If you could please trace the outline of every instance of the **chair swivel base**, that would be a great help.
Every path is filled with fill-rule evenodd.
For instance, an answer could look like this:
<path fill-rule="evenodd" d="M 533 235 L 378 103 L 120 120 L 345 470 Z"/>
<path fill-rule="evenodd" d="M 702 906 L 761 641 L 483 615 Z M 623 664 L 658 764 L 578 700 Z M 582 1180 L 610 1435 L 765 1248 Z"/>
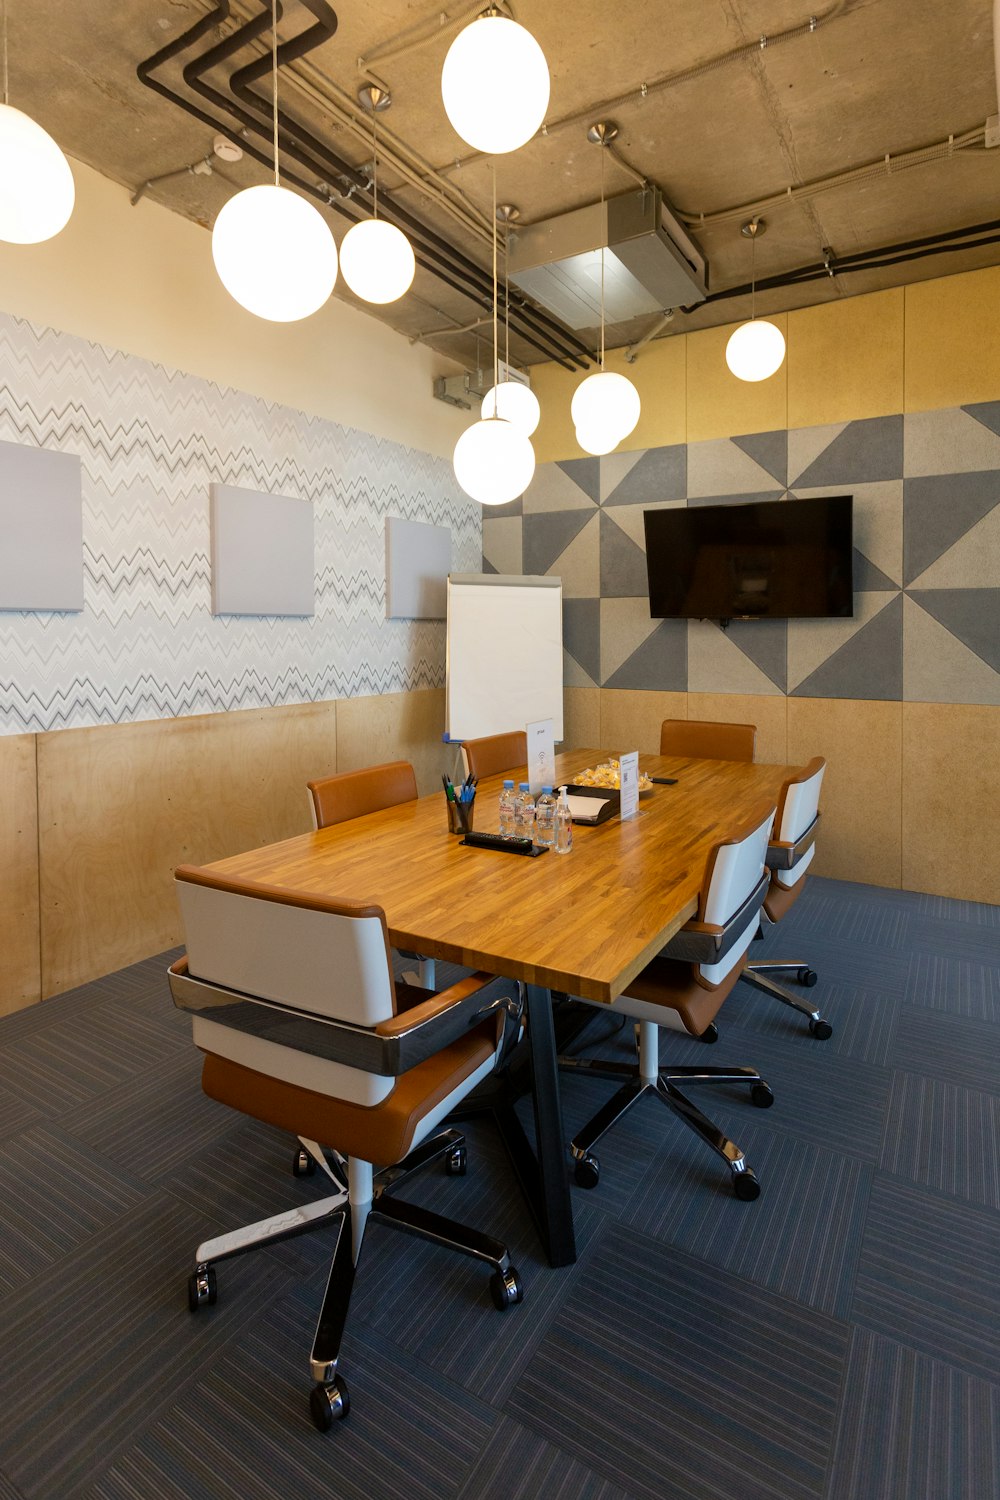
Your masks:
<path fill-rule="evenodd" d="M 784 972 L 806 988 L 814 986 L 817 980 L 817 974 L 805 964 L 791 961 L 775 961 L 746 964 L 740 977 L 748 984 L 809 1018 L 809 1030 L 812 1036 L 820 1040 L 829 1039 L 833 1033 L 832 1025 L 820 1014 L 819 1010 L 766 976 L 771 972 Z"/>
<path fill-rule="evenodd" d="M 187 1283 L 191 1311 L 216 1304 L 218 1294 L 215 1264 L 252 1250 L 332 1225 L 337 1236 L 309 1363 L 314 1383 L 309 1408 L 315 1425 L 324 1432 L 350 1411 L 349 1391 L 337 1367 L 363 1237 L 369 1222 L 376 1220 L 493 1266 L 489 1289 L 495 1306 L 501 1311 L 524 1300 L 521 1281 L 503 1242 L 409 1202 L 390 1197 L 392 1191 L 416 1171 L 442 1158 L 451 1175 L 464 1175 L 467 1161 L 464 1137 L 454 1129 L 445 1129 L 426 1139 L 400 1163 L 374 1175 L 371 1206 L 366 1213 L 353 1208 L 346 1185 L 328 1198 L 304 1205 L 202 1243 L 196 1251 L 195 1268 Z M 318 1165 L 337 1183 L 342 1179 L 343 1159 L 323 1153 Z M 302 1141 L 306 1154 L 316 1155 L 315 1143 Z M 295 1155 L 302 1176 L 302 1151 Z"/>
<path fill-rule="evenodd" d="M 627 1079 L 618 1091 L 577 1134 L 571 1144 L 575 1181 L 580 1187 L 591 1188 L 598 1184 L 600 1167 L 591 1149 L 644 1095 L 651 1094 L 674 1113 L 725 1161 L 730 1170 L 735 1195 L 743 1201 L 752 1201 L 759 1196 L 760 1186 L 741 1149 L 724 1135 L 681 1091 L 677 1084 L 684 1083 L 741 1082 L 749 1085 L 751 1102 L 758 1107 L 767 1109 L 773 1102 L 773 1092 L 755 1069 L 747 1067 L 678 1067 L 660 1072 L 655 1081 L 643 1080 L 630 1065 L 586 1060 L 582 1070 L 606 1077 Z"/>

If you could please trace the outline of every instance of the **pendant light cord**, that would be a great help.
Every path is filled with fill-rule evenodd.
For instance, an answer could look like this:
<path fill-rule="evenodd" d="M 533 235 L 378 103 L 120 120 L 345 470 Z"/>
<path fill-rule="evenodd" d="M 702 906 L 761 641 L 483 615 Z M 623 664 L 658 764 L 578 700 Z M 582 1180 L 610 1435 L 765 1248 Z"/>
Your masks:
<path fill-rule="evenodd" d="M 273 123 L 273 142 L 275 186 L 280 186 L 279 173 L 279 160 L 278 89 L 277 76 L 278 72 L 277 13 L 277 0 L 272 0 L 272 101 Z"/>
<path fill-rule="evenodd" d="M 377 155 L 377 112 L 373 99 L 372 110 L 373 138 L 373 159 L 372 176 L 373 198 L 373 216 L 377 221 L 378 211 Z"/>
<path fill-rule="evenodd" d="M 756 221 L 754 221 L 754 226 L 751 235 L 751 244 L 752 248 L 751 257 L 751 321 L 755 321 L 755 263 L 756 241 L 757 234 Z"/>
<path fill-rule="evenodd" d="M 509 357 L 509 251 L 510 223 L 508 218 L 505 222 L 505 240 L 504 249 L 505 271 L 504 287 L 505 295 L 505 355 L 506 377 L 509 380 L 509 370 L 510 366 Z"/>
<path fill-rule="evenodd" d="M 492 163 L 492 252 L 494 367 L 493 372 L 494 418 L 498 417 L 497 402 L 497 387 L 499 379 L 498 342 L 498 293 L 497 260 L 496 172 L 495 163 Z"/>
<path fill-rule="evenodd" d="M 604 156 L 602 152 L 606 149 L 603 140 L 600 144 L 601 154 L 601 216 L 602 220 L 601 229 L 602 242 L 601 247 L 601 328 L 600 351 L 600 369 L 604 371 L 605 359 L 605 254 L 604 241 L 606 237 L 605 230 L 605 189 Z"/>

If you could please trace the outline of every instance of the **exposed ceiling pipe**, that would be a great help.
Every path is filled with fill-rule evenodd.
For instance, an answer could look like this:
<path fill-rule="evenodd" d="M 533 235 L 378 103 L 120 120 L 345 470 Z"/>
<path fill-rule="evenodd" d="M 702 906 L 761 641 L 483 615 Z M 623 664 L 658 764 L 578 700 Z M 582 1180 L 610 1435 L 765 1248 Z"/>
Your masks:
<path fill-rule="evenodd" d="M 676 308 L 665 309 L 663 313 L 641 338 L 627 347 L 624 356 L 627 363 L 631 364 L 635 363 L 642 348 L 655 339 L 673 320 L 676 314 Z"/>
<path fill-rule="evenodd" d="M 439 12 L 435 26 L 433 18 L 425 18 L 401 33 L 398 41 L 391 38 L 373 48 L 369 53 L 357 59 L 358 70 L 362 72 L 370 72 L 371 64 L 375 62 L 381 63 L 413 52 L 458 29 L 468 21 L 482 13 L 487 0 L 478 0 L 474 5 L 467 6 L 450 16 L 444 11 Z M 510 6 L 503 6 L 509 12 Z M 414 32 L 423 34 L 412 36 Z"/>
<path fill-rule="evenodd" d="M 260 38 L 270 25 L 269 15 L 262 12 L 183 68 L 184 82 L 216 108 L 233 115 L 247 131 L 270 140 L 270 128 L 230 97 L 209 86 L 201 75 Z M 242 132 L 237 133 L 152 76 L 155 70 L 214 29 L 230 14 L 229 0 L 216 0 L 214 11 L 138 66 L 139 80 L 202 121 L 220 130 L 259 163 L 272 168 L 273 158 L 248 141 Z M 415 233 L 428 244 L 414 246 L 418 264 L 456 292 L 486 307 L 492 298 L 488 275 L 404 210 L 397 213 L 395 204 L 388 203 L 392 215 L 412 224 Z M 546 358 L 554 358 L 567 368 L 587 366 L 591 355 L 585 345 L 554 320 L 522 301 L 511 313 L 517 335 Z M 286 133 L 281 146 L 283 153 L 318 177 L 341 176 L 359 195 L 366 195 L 370 185 L 366 175 L 344 161 L 296 122 L 282 115 Z M 295 56 L 301 49 L 303 36 L 311 37 L 310 47 L 329 37 L 337 19 L 324 0 L 302 0 L 318 19 L 317 24 L 279 49 L 279 57 Z M 285 177 L 354 223 L 362 217 L 342 198 L 333 198 L 324 184 L 317 184 L 286 168 Z M 247 76 L 257 76 L 260 63 L 242 70 L 242 87 L 247 88 Z M 264 101 L 252 94 L 252 107 L 263 112 Z M 269 57 L 263 71 L 271 70 Z"/>

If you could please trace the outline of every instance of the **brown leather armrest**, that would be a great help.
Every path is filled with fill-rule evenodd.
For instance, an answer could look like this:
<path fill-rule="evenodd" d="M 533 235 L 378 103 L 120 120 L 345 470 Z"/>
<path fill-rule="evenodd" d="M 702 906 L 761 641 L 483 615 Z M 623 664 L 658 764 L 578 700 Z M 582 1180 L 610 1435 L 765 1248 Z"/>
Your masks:
<path fill-rule="evenodd" d="M 495 976 L 484 972 L 478 972 L 439 992 L 426 992 L 426 999 L 410 1006 L 391 1018 L 378 1024 L 374 1029 L 378 1035 L 386 1037 L 399 1036 L 415 1027 L 434 1020 L 448 1010 L 480 992 L 485 986 L 493 982 Z M 406 986 L 412 996 L 415 986 Z"/>

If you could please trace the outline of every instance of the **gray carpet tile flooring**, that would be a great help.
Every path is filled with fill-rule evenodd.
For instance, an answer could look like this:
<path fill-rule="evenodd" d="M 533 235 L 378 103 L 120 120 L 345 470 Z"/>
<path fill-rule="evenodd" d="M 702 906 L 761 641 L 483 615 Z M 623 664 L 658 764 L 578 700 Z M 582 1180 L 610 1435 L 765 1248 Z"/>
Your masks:
<path fill-rule="evenodd" d="M 773 1085 L 774 1108 L 754 1109 L 743 1086 L 693 1085 L 689 1093 L 744 1149 L 764 1188 L 754 1204 L 735 1200 L 725 1165 L 655 1100 L 645 1099 L 597 1146 L 602 1175 L 595 1190 L 573 1189 L 579 1257 L 573 1268 L 548 1267 L 503 1149 L 487 1118 L 468 1121 L 469 1176 L 456 1179 L 433 1167 L 404 1187 L 405 1197 L 504 1237 L 525 1283 L 525 1304 L 498 1315 L 477 1264 L 375 1224 L 366 1240 L 340 1365 L 352 1389 L 350 1419 L 321 1436 L 307 1417 L 308 1351 L 328 1268 L 329 1236 L 302 1237 L 220 1266 L 218 1306 L 190 1316 L 185 1285 L 197 1241 L 325 1193 L 320 1181 L 292 1179 L 290 1138 L 204 1098 L 187 1019 L 170 1005 L 163 954 L 0 1021 L 0 1500 L 561 1500 L 997 1500 L 1000 1478 L 1000 908 L 813 878 L 804 897 L 752 955 L 801 958 L 821 974 L 811 998 L 836 1028 L 829 1042 L 812 1040 L 801 1017 L 743 985 L 726 1002 L 715 1047 L 664 1032 L 661 1063 L 753 1064 Z M 567 1138 L 582 1126 L 615 1088 L 607 1079 L 561 1075 Z M 619 1061 L 634 1057 L 632 1030 L 597 1012 L 577 1047 Z"/>

